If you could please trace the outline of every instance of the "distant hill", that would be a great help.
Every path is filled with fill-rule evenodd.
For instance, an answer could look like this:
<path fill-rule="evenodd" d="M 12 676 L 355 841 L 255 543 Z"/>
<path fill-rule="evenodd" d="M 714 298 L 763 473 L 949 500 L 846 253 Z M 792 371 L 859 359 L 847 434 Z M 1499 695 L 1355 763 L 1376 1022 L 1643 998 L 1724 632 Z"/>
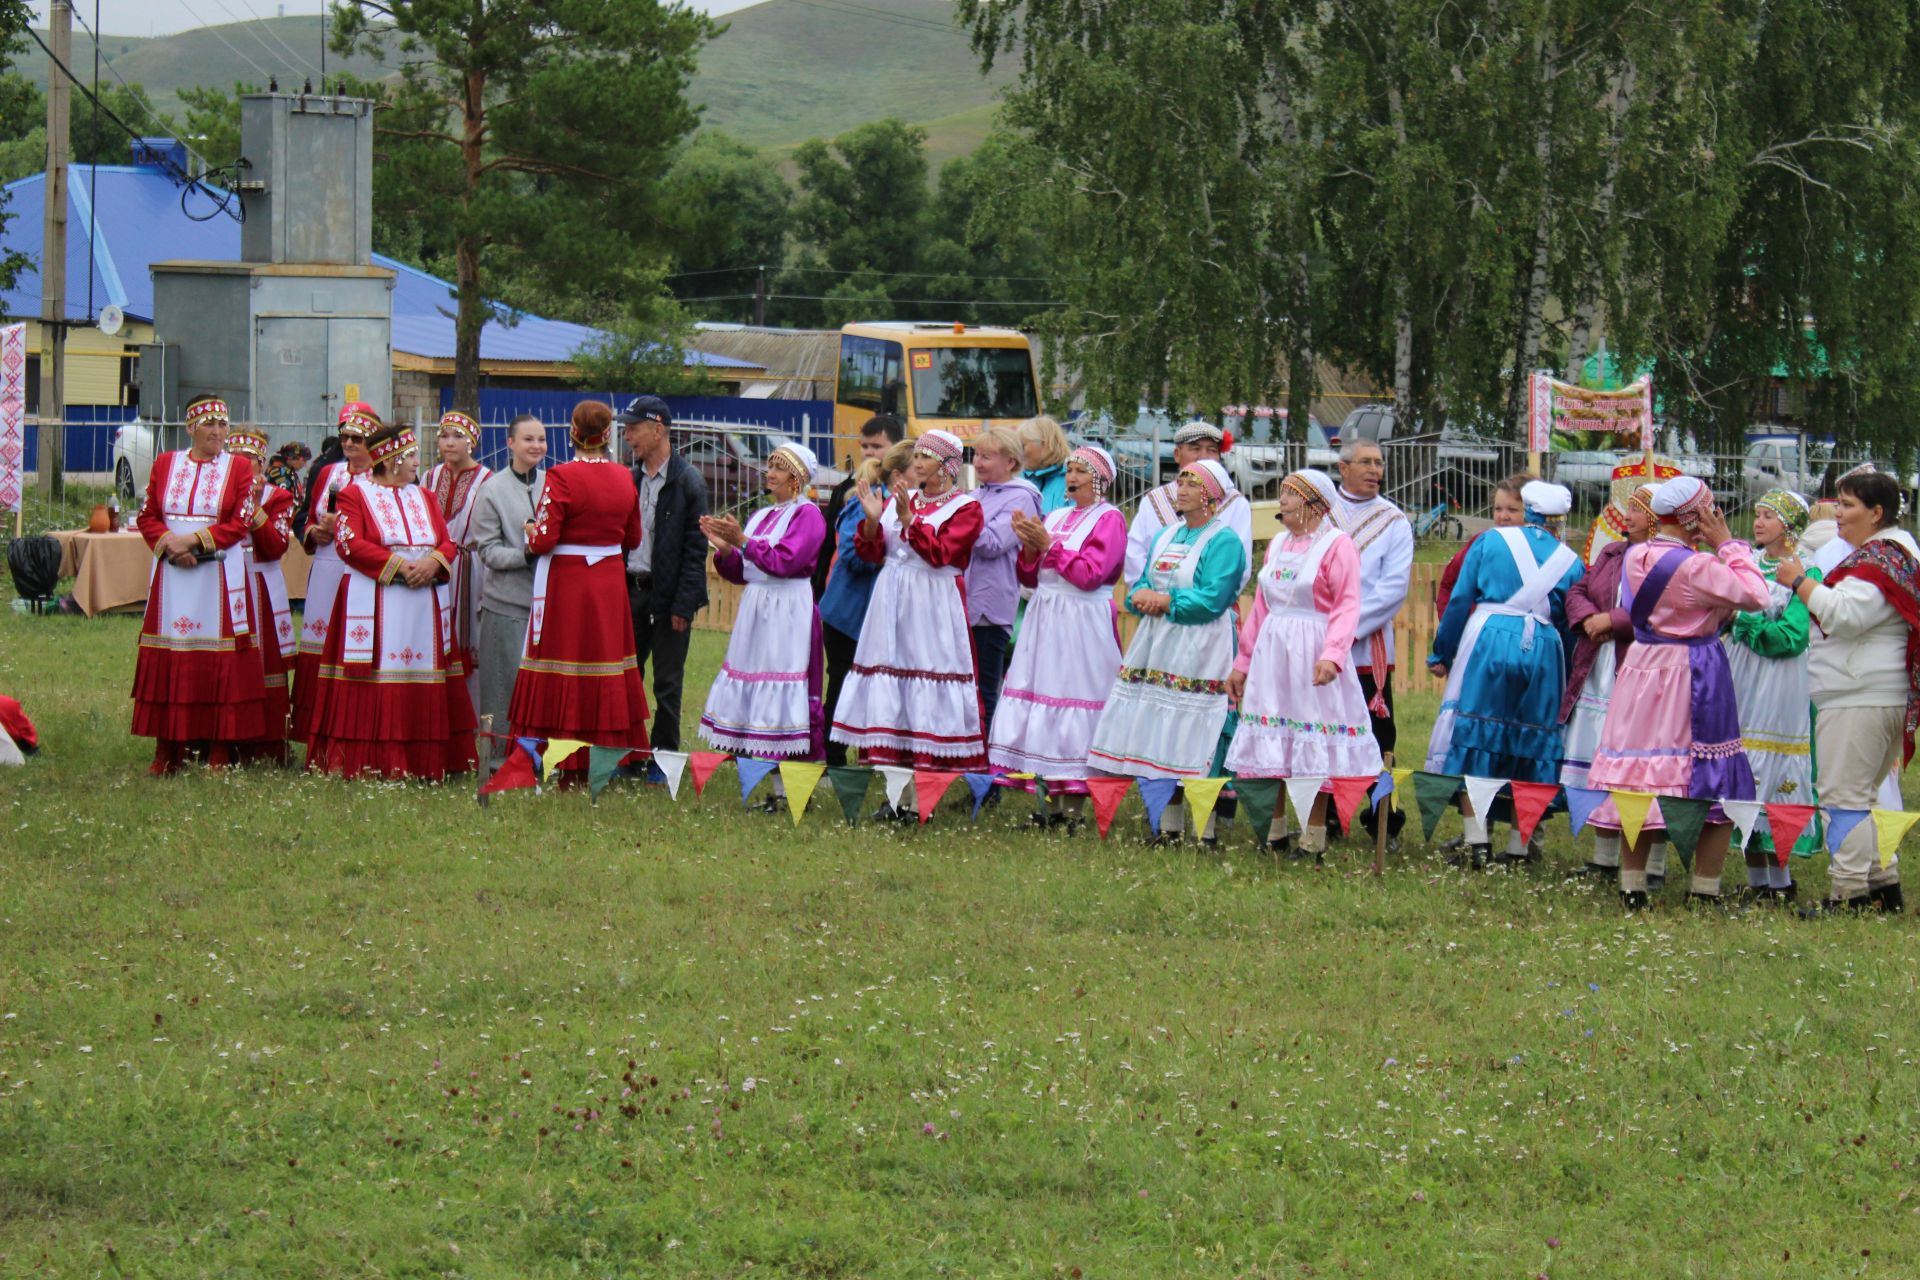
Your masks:
<path fill-rule="evenodd" d="M 726 16 L 728 30 L 703 52 L 691 96 L 706 107 L 705 122 L 759 148 L 785 149 L 814 136 L 831 137 L 866 122 L 892 116 L 929 127 L 929 150 L 936 162 L 972 150 L 986 131 L 994 101 L 1013 77 L 1004 59 L 984 78 L 966 34 L 953 24 L 951 0 L 771 0 Z"/>
<path fill-rule="evenodd" d="M 991 124 L 994 102 L 1013 76 L 1004 60 L 985 78 L 967 37 L 952 21 L 952 0 L 769 0 L 725 17 L 727 31 L 702 52 L 691 96 L 705 107 L 705 124 L 780 156 L 811 136 L 831 137 L 865 122 L 893 116 L 928 127 L 930 156 L 934 165 L 975 148 Z M 285 88 L 297 88 L 305 77 L 320 78 L 321 18 L 311 14 L 205 27 L 160 38 L 104 36 L 101 84 L 112 84 L 113 75 L 144 86 L 160 111 L 178 117 L 180 88 L 205 85 L 229 89 L 238 81 L 263 84 L 271 72 Z M 329 51 L 325 60 L 329 74 L 343 68 L 364 79 L 385 76 L 391 69 L 364 56 L 343 60 Z M 83 80 L 92 80 L 93 43 L 76 24 L 71 68 Z M 17 64 L 45 84 L 46 61 L 32 45 Z"/>
<path fill-rule="evenodd" d="M 282 88 L 297 89 L 307 77 L 320 81 L 321 19 L 317 13 L 205 27 L 168 36 L 151 38 L 104 35 L 100 50 L 104 60 L 99 77 L 102 86 L 113 85 L 115 71 L 121 80 L 142 85 L 162 113 L 176 117 L 180 114 L 179 89 L 206 85 L 228 90 L 238 81 L 264 86 L 270 76 L 277 76 Z M 328 75 L 344 69 L 361 78 L 378 78 L 388 71 L 379 61 L 358 56 L 344 60 L 328 51 L 324 59 Z M 85 31 L 75 24 L 71 68 L 82 81 L 91 84 L 93 73 L 93 44 Z M 45 86 L 48 60 L 29 42 L 30 55 L 21 54 L 16 64 Z M 85 110 L 84 98 L 76 94 L 74 111 Z M 143 122 L 127 121 L 138 128 L 150 127 Z"/>

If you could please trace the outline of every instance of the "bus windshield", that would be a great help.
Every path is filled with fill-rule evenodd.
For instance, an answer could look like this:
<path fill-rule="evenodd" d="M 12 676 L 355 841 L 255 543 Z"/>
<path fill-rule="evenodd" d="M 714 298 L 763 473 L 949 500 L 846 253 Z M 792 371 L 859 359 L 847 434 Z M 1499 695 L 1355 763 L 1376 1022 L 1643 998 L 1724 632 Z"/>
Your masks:
<path fill-rule="evenodd" d="M 1037 403 L 1029 351 L 1015 347 L 943 347 L 912 350 L 910 358 L 914 411 L 918 417 L 965 419 L 1025 419 L 1037 414 Z"/>

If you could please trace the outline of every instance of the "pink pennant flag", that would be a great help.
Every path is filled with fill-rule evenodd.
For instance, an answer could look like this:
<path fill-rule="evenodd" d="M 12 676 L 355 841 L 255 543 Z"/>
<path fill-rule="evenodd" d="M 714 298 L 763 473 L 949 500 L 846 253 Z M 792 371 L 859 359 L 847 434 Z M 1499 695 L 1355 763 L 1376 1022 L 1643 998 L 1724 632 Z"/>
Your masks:
<path fill-rule="evenodd" d="M 703 794 L 705 785 L 720 766 L 732 758 L 725 753 L 695 751 L 690 753 L 688 758 L 689 768 L 693 779 L 696 797 Z"/>
<path fill-rule="evenodd" d="M 1357 814 L 1362 804 L 1367 801 L 1378 782 L 1378 775 L 1361 777 L 1336 777 L 1331 779 L 1333 802 L 1341 825 L 1344 829 L 1351 830 Z"/>
<path fill-rule="evenodd" d="M 952 783 L 961 776 L 961 771 L 937 771 L 916 769 L 914 773 L 914 784 L 919 820 L 923 824 L 929 821 L 938 804 Z"/>

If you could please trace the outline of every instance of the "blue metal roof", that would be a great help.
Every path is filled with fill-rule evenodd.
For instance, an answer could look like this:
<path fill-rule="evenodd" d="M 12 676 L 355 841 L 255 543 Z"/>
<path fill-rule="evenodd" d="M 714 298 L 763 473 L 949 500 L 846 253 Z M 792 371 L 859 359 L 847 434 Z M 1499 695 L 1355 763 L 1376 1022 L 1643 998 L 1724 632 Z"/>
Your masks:
<path fill-rule="evenodd" d="M 182 201 L 182 189 L 161 169 L 143 166 L 74 164 L 68 174 L 67 318 L 89 321 L 109 302 L 119 306 L 129 317 L 151 321 L 153 314 L 151 263 L 176 259 L 238 261 L 240 254 L 240 224 L 217 207 L 218 198 L 197 190 Z M 455 300 L 451 284 L 376 253 L 373 264 L 396 271 L 392 302 L 393 349 L 423 358 L 451 360 L 455 354 Z M 45 174 L 36 174 L 5 185 L 7 222 L 0 234 L 0 249 L 21 251 L 31 260 L 12 287 L 0 294 L 0 310 L 15 318 L 38 318 L 41 306 L 39 263 L 42 250 Z M 563 363 L 602 331 L 521 312 L 511 324 L 489 319 L 481 335 L 483 360 Z M 687 361 L 718 369 L 758 369 L 752 362 L 688 350 Z M 91 274 L 93 307 L 88 310 L 88 282 Z M 89 253 L 90 213 L 93 237 Z"/>

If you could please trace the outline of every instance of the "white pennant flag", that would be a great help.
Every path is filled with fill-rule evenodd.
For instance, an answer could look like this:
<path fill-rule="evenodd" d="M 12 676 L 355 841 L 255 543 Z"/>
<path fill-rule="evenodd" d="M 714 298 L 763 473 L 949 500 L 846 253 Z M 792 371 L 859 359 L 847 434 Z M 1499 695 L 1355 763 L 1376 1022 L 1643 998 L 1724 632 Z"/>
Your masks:
<path fill-rule="evenodd" d="M 1758 801 L 1724 800 L 1720 802 L 1723 810 L 1732 821 L 1738 834 L 1737 851 L 1744 852 L 1763 809 L 1763 803 Z"/>
<path fill-rule="evenodd" d="M 1285 780 L 1286 790 L 1296 816 L 1298 826 L 1303 830 L 1308 826 L 1313 805 L 1322 788 L 1329 779 L 1323 777 L 1290 777 Z"/>
<path fill-rule="evenodd" d="M 4 728 L 0 726 L 0 766 L 22 766 L 25 762 L 24 756 L 13 739 Z"/>
<path fill-rule="evenodd" d="M 659 766 L 666 778 L 671 800 L 677 801 L 677 793 L 689 758 L 687 752 L 659 750 L 652 751 L 653 762 Z"/>
<path fill-rule="evenodd" d="M 1494 799 L 1501 788 L 1508 784 L 1506 779 L 1466 776 L 1463 781 L 1475 817 L 1483 824 L 1487 822 Z"/>
<path fill-rule="evenodd" d="M 889 805 L 897 809 L 902 807 L 902 797 L 914 778 L 914 769 L 895 766 L 879 766 L 877 771 L 882 775 L 885 791 Z"/>

